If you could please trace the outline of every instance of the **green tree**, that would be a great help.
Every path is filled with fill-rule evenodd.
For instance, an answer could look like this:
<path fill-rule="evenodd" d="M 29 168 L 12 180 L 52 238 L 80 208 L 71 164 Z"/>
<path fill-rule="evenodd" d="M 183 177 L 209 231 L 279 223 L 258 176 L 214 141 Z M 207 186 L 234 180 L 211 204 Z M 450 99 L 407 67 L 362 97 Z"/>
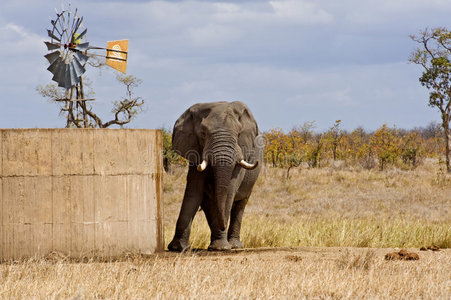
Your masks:
<path fill-rule="evenodd" d="M 300 132 L 294 127 L 285 137 L 286 142 L 283 144 L 286 144 L 286 152 L 285 165 L 284 165 L 287 169 L 286 178 L 289 179 L 290 174 L 290 170 L 295 167 L 299 167 L 304 159 L 305 153 L 305 142 L 302 138 Z"/>
<path fill-rule="evenodd" d="M 401 157 L 405 165 L 409 165 L 410 164 L 413 169 L 418 165 L 418 161 L 422 148 L 422 140 L 420 135 L 418 131 L 410 131 L 404 135 L 401 139 L 401 143 L 400 147 L 401 153 Z"/>
<path fill-rule="evenodd" d="M 426 29 L 417 35 L 411 35 L 411 39 L 420 45 L 411 54 L 409 61 L 422 66 L 423 70 L 422 76 L 419 78 L 420 84 L 430 90 L 429 97 L 429 106 L 438 108 L 441 114 L 442 126 L 444 132 L 445 144 L 445 160 L 447 171 L 451 174 L 451 167 L 450 163 L 451 155 L 451 132 L 450 128 L 451 112 L 451 64 L 450 60 L 451 56 L 451 32 L 444 28 L 436 28 L 431 30 Z"/>
<path fill-rule="evenodd" d="M 385 124 L 377 130 L 371 137 L 371 144 L 378 158 L 379 162 L 379 167 L 382 172 L 388 163 L 394 164 L 398 158 L 400 150 L 399 147 L 399 139 L 397 133 L 395 129 L 391 129 Z"/>
<path fill-rule="evenodd" d="M 332 152 L 333 159 L 334 161 L 338 159 L 339 155 L 339 149 L 341 145 L 341 142 L 343 138 L 344 134 L 343 130 L 340 128 L 341 124 L 341 120 L 336 120 L 333 126 L 327 131 L 326 136 L 330 149 Z"/>
<path fill-rule="evenodd" d="M 265 161 L 271 162 L 273 167 L 281 166 L 285 152 L 286 147 L 285 142 L 285 134 L 281 128 L 273 128 L 264 134 L 265 139 L 266 143 L 265 150 Z"/>
<path fill-rule="evenodd" d="M 372 169 L 375 165 L 374 152 L 370 144 L 371 135 L 364 130 L 366 129 L 359 127 L 351 131 L 347 136 L 347 145 L 346 156 L 354 163 L 360 164 L 363 168 L 368 169 Z"/>
<path fill-rule="evenodd" d="M 308 143 L 309 149 L 307 153 L 307 161 L 310 167 L 315 168 L 319 168 L 322 157 L 324 145 L 325 138 L 325 134 L 320 132 L 318 133 L 314 133 L 312 137 Z"/>

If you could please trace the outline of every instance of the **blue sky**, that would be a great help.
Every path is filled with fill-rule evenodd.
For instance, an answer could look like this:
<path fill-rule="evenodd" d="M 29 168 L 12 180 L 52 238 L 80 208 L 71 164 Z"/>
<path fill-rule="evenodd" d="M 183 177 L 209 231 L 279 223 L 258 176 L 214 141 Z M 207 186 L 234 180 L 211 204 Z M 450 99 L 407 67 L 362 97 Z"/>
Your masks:
<path fill-rule="evenodd" d="M 361 126 L 368 130 L 376 129 L 385 123 L 401 128 L 424 126 L 433 121 L 439 121 L 439 113 L 433 108 L 427 106 L 428 91 L 417 82 L 422 70 L 408 62 L 409 53 L 417 46 L 408 37 L 427 27 L 450 27 L 451 0 L 359 0 L 189 1 L 71 1 L 71 6 L 78 9 L 88 30 L 87 37 L 91 45 L 104 46 L 106 41 L 129 38 L 129 52 L 128 73 L 142 79 L 144 83 L 134 91 L 146 100 L 145 111 L 127 127 L 136 128 L 170 128 L 181 113 L 192 104 L 200 102 L 241 100 L 250 107 L 262 130 L 278 127 L 288 130 L 307 121 L 315 121 L 318 129 L 329 128 L 339 118 L 344 128 L 351 129 Z M 56 104 L 49 103 L 36 92 L 36 86 L 50 83 L 52 75 L 46 68 L 46 29 L 50 29 L 50 20 L 66 1 L 0 0 L 0 35 L 2 42 L 0 49 L 0 97 L 2 105 L 0 112 L 0 128 L 64 127 L 65 123 Z M 95 110 L 106 120 L 110 114 L 111 102 L 120 98 L 126 91 L 116 83 L 114 72 L 110 69 L 99 71 L 90 69 L 86 74 L 91 78 L 96 94 Z"/>

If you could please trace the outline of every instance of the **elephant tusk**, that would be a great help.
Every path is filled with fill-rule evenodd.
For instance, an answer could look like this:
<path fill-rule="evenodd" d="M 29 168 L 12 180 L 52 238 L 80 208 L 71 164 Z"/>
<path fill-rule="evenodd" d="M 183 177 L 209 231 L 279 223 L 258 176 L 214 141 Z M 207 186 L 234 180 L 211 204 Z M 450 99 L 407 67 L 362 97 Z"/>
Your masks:
<path fill-rule="evenodd" d="M 202 163 L 197 166 L 197 170 L 200 172 L 202 172 L 206 169 L 207 165 L 207 164 L 206 160 L 203 160 Z"/>
<path fill-rule="evenodd" d="M 251 164 L 245 161 L 246 160 L 241 160 L 239 163 L 239 165 L 246 169 L 251 170 L 255 169 L 258 165 L 258 161 L 257 160 L 255 164 Z"/>

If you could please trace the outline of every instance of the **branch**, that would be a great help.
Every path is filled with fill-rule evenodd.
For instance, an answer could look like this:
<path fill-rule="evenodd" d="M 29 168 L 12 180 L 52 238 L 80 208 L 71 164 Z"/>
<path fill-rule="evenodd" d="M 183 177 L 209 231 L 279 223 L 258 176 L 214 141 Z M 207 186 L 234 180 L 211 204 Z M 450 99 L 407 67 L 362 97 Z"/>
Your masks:
<path fill-rule="evenodd" d="M 115 103 L 116 107 L 112 110 L 115 114 L 115 119 L 107 122 L 101 126 L 105 128 L 113 125 L 118 125 L 122 126 L 130 122 L 137 113 L 141 110 L 141 106 L 144 104 L 144 100 L 139 97 L 131 100 L 125 99 L 121 101 Z M 123 119 L 120 118 L 121 114 L 127 116 Z"/>
<path fill-rule="evenodd" d="M 91 111 L 93 110 L 88 109 L 86 105 L 86 102 L 81 102 L 83 103 L 80 103 L 83 110 L 83 111 L 93 119 L 95 119 L 94 120 L 99 128 L 105 128 L 101 125 L 103 125 L 102 120 L 96 114 Z"/>

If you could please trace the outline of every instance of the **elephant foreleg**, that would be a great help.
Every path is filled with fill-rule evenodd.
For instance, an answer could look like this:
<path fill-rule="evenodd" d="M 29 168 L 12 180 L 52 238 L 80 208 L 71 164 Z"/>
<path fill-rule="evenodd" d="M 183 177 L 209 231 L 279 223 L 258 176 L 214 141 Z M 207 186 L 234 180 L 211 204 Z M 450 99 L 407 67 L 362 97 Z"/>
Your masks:
<path fill-rule="evenodd" d="M 205 176 L 201 173 L 197 171 L 195 166 L 190 166 L 187 177 L 187 183 L 183 200 L 176 226 L 174 237 L 168 246 L 168 250 L 173 251 L 184 251 L 189 249 L 189 239 L 192 221 L 201 204 L 205 181 Z"/>
<path fill-rule="evenodd" d="M 216 218 L 217 213 L 217 209 L 213 202 L 213 200 L 209 198 L 205 198 L 201 205 L 206 217 L 209 226 L 211 230 L 210 243 L 208 250 L 227 250 L 232 249 L 228 242 L 226 236 L 226 230 L 219 231 Z"/>
<path fill-rule="evenodd" d="M 243 244 L 240 240 L 240 233 L 242 220 L 245 207 L 248 201 L 248 197 L 246 199 L 235 201 L 232 206 L 230 218 L 230 224 L 228 230 L 227 238 L 229 243 L 233 249 L 239 248 L 243 248 Z"/>

